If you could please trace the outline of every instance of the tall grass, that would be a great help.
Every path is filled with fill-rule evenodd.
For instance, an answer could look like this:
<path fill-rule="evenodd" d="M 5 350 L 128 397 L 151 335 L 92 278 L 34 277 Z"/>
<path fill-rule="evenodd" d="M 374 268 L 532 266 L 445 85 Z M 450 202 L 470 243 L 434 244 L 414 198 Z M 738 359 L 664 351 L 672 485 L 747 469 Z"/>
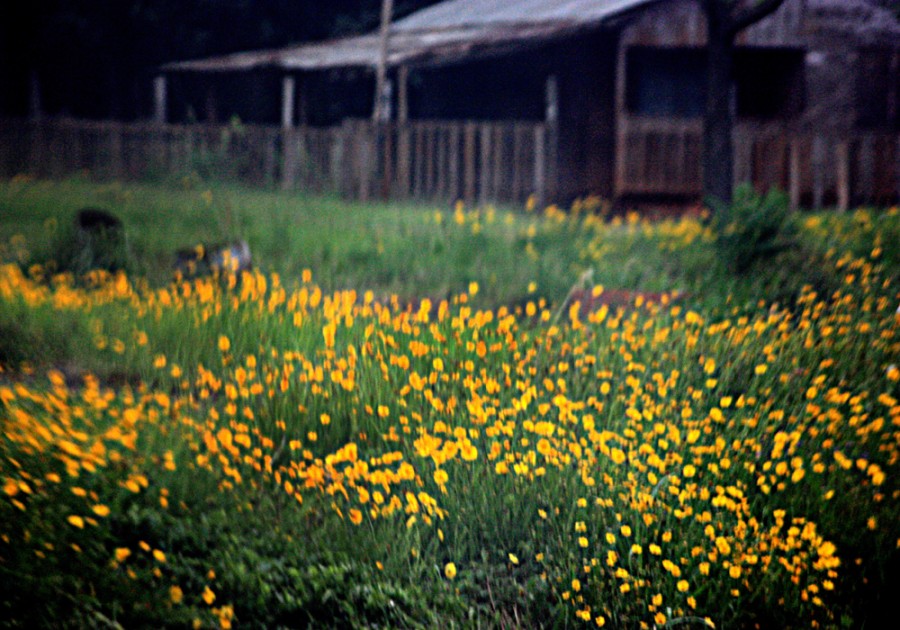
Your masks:
<path fill-rule="evenodd" d="M 256 214 L 231 236 L 248 238 L 260 268 L 241 275 L 170 282 L 164 264 L 153 276 L 97 271 L 84 278 L 54 271 L 37 233 L 71 212 L 65 203 L 31 221 L 21 217 L 71 193 L 105 195 L 86 183 L 11 182 L 1 195 L 25 236 L 6 241 L 0 276 L 0 324 L 14 328 L 0 377 L 2 478 L 0 558 L 4 620 L 45 625 L 389 626 L 824 627 L 865 625 L 890 610 L 898 575 L 898 364 L 896 266 L 881 246 L 900 220 L 896 211 L 798 217 L 798 249 L 755 261 L 752 274 L 733 275 L 719 257 L 715 232 L 694 219 L 649 223 L 634 215 L 613 219 L 575 212 L 340 206 L 341 224 L 329 229 L 312 200 L 225 189 L 211 191 L 212 201 L 227 197 L 241 216 Z M 118 194 L 142 191 L 115 209 L 127 225 L 148 208 L 208 192 L 120 187 Z M 592 267 L 591 310 L 560 304 L 573 282 Z M 663 294 L 634 294 L 631 305 L 604 304 L 604 291 L 627 288 Z M 320 238 L 290 234 L 277 217 L 321 228 Z M 129 232 L 138 254 L 158 247 L 151 232 Z M 180 240 L 171 214 L 162 239 Z M 371 257 L 362 257 L 358 240 L 375 239 Z M 270 237 L 298 249 L 268 248 Z M 54 338 L 70 344 L 53 355 Z M 137 255 L 136 270 L 153 266 Z"/>

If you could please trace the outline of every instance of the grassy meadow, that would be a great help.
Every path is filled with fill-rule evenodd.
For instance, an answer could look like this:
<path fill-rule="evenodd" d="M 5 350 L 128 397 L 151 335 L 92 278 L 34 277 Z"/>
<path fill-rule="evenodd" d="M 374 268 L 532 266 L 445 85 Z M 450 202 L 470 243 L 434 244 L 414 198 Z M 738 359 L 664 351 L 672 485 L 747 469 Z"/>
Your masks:
<path fill-rule="evenodd" d="M 565 209 L 363 204 L 183 181 L 171 186 L 15 179 L 0 182 L 0 623 L 4 627 L 499 627 L 718 628 L 873 627 L 894 609 L 893 595 L 900 583 L 900 365 L 899 213 L 897 208 L 786 216 L 778 197 L 739 196 L 730 227 L 695 218 L 648 221 L 633 213 L 614 217 L 592 198 Z M 73 213 L 84 206 L 103 207 L 123 219 L 126 237 L 119 268 L 89 270 L 71 253 Z M 184 278 L 173 275 L 174 251 L 241 238 L 250 243 L 253 271 Z"/>

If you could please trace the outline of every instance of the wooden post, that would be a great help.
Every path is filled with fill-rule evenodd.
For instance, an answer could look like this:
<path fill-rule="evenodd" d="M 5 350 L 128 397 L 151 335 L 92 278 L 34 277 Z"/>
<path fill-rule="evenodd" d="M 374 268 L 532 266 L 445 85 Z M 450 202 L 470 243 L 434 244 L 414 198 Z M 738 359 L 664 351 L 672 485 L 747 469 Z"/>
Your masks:
<path fill-rule="evenodd" d="M 512 197 L 512 201 L 519 201 L 522 197 L 522 169 L 523 171 L 522 156 L 523 148 L 522 129 L 517 125 L 513 125 L 512 131 L 513 135 L 512 179 L 511 187 Z"/>
<path fill-rule="evenodd" d="M 434 196 L 435 169 L 436 139 L 436 130 L 433 125 L 429 125 L 426 129 L 425 160 L 424 158 L 425 168 L 425 196 Z"/>
<path fill-rule="evenodd" d="M 408 103 L 408 79 L 409 71 L 407 66 L 400 66 L 397 71 L 397 114 L 396 119 L 399 124 L 404 125 L 408 122 L 409 118 Z"/>
<path fill-rule="evenodd" d="M 814 209 L 821 209 L 823 204 L 825 188 L 825 175 L 824 171 L 825 165 L 825 142 L 823 136 L 817 135 L 813 137 L 812 146 L 812 153 L 811 160 L 813 187 L 813 197 L 812 204 Z"/>
<path fill-rule="evenodd" d="M 379 123 L 376 129 L 378 140 L 384 149 L 380 152 L 382 164 L 382 178 L 381 195 L 383 199 L 390 199 L 393 185 L 394 172 L 393 168 L 394 162 L 394 130 L 391 124 L 387 123 Z"/>
<path fill-rule="evenodd" d="M 801 189 L 801 167 L 799 138 L 795 136 L 790 140 L 789 147 L 789 170 L 788 174 L 789 186 L 790 207 L 794 210 L 798 209 L 800 205 Z"/>
<path fill-rule="evenodd" d="M 494 132 L 495 136 L 494 143 L 494 148 L 495 152 L 493 170 L 494 168 L 493 197 L 495 201 L 499 201 L 503 187 L 503 178 L 505 174 L 504 148 L 505 142 L 505 137 L 504 128 L 500 125 L 496 125 Z"/>
<path fill-rule="evenodd" d="M 331 177 L 334 190 L 342 196 L 349 197 L 351 187 L 349 174 L 350 172 L 350 166 L 348 157 L 353 158 L 347 147 L 350 132 L 349 121 L 345 120 L 340 126 L 330 130 L 333 136 L 333 140 L 331 154 Z"/>
<path fill-rule="evenodd" d="M 359 121 L 355 126 L 354 132 L 355 154 L 353 159 L 355 167 L 358 186 L 358 199 L 364 203 L 370 199 L 372 175 L 376 166 L 375 161 L 376 155 L 373 147 L 377 125 L 366 125 L 363 121 Z"/>
<path fill-rule="evenodd" d="M 414 198 L 420 198 L 423 196 L 424 178 L 424 159 L 425 145 L 424 138 L 426 131 L 425 126 L 420 123 L 415 127 L 414 140 L 415 147 L 413 165 L 413 183 L 412 188 Z"/>
<path fill-rule="evenodd" d="M 435 127 L 435 137 L 436 149 L 435 153 L 436 171 L 436 178 L 435 187 L 433 195 L 436 199 L 446 195 L 447 176 L 447 144 L 448 138 L 445 127 L 440 126 Z"/>
<path fill-rule="evenodd" d="M 449 187 L 448 196 L 451 197 L 451 201 L 456 201 L 460 198 L 461 194 L 459 163 L 460 131 L 459 125 L 455 124 L 451 127 L 449 141 Z"/>
<path fill-rule="evenodd" d="M 476 175 L 475 154 L 476 128 L 474 123 L 470 121 L 465 124 L 464 135 L 464 196 L 467 204 L 473 204 L 475 199 Z"/>
<path fill-rule="evenodd" d="M 389 44 L 390 26 L 393 10 L 393 0 L 382 0 L 379 36 L 379 54 L 376 67 L 376 80 L 373 111 L 373 121 L 377 122 L 389 119 L 388 109 L 390 98 L 389 92 L 387 92 L 387 61 Z"/>
<path fill-rule="evenodd" d="M 534 192 L 536 200 L 536 208 L 543 208 L 547 202 L 546 191 L 546 160 L 545 156 L 546 142 L 546 127 L 538 125 L 534 130 L 534 142 L 535 146 L 534 161 Z"/>
<path fill-rule="evenodd" d="M 410 133 L 409 122 L 398 123 L 397 171 L 397 180 L 398 193 L 401 198 L 408 198 L 411 194 L 411 190 Z"/>
<path fill-rule="evenodd" d="M 282 150 L 281 179 L 281 186 L 282 190 L 290 190 L 294 188 L 296 181 L 296 139 L 294 129 L 290 128 L 281 128 Z"/>
<path fill-rule="evenodd" d="M 158 124 L 165 124 L 167 121 L 167 84 L 165 75 L 161 75 L 154 78 L 153 86 L 154 88 L 154 121 Z"/>
<path fill-rule="evenodd" d="M 281 119 L 281 125 L 283 129 L 290 129 L 294 127 L 295 93 L 295 80 L 293 76 L 285 75 L 282 80 Z"/>
<path fill-rule="evenodd" d="M 482 124 L 479 129 L 480 143 L 480 167 L 481 165 L 479 200 L 482 205 L 486 204 L 490 195 L 491 169 L 491 157 L 492 153 L 491 148 L 491 130 L 490 126 L 486 124 Z"/>
<path fill-rule="evenodd" d="M 545 90 L 545 116 L 546 130 L 542 144 L 543 180 L 542 190 L 539 196 L 539 209 L 550 202 L 550 198 L 558 194 L 558 177 L 560 156 L 559 151 L 559 90 L 558 81 L 556 75 L 550 75 L 547 79 Z"/>
<path fill-rule="evenodd" d="M 849 156 L 849 147 L 847 141 L 839 141 L 835 147 L 837 200 L 838 208 L 842 211 L 848 211 L 850 203 L 850 179 Z"/>
<path fill-rule="evenodd" d="M 265 139 L 264 176 L 265 185 L 269 187 L 274 186 L 276 179 L 276 166 L 277 162 L 276 155 L 276 148 L 277 130 L 267 129 L 264 135 Z"/>
<path fill-rule="evenodd" d="M 626 101 L 626 48 L 620 39 L 617 48 L 614 103 L 615 119 L 614 175 L 613 196 L 615 201 L 624 194 L 628 186 L 628 126 L 629 122 L 627 114 Z M 700 175 L 702 182 L 702 171 Z"/>

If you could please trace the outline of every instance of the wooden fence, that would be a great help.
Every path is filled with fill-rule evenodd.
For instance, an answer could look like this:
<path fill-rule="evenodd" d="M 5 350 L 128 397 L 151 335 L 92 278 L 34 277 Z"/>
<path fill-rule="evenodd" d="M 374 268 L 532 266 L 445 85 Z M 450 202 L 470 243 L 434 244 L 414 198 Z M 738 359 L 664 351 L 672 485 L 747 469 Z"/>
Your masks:
<path fill-rule="evenodd" d="M 250 125 L 213 126 L 49 120 L 44 121 L 0 120 L 0 177 L 24 173 L 57 178 L 84 171 L 101 178 L 140 179 L 180 177 L 198 173 L 201 177 L 318 193 L 334 193 L 361 200 L 381 198 L 479 202 L 521 202 L 533 193 L 539 201 L 555 199 L 557 189 L 555 131 L 543 123 L 505 122 L 415 122 L 376 125 L 366 120 L 350 120 L 336 127 L 285 129 Z M 775 185 L 789 192 L 794 207 L 848 206 L 859 204 L 891 205 L 900 199 L 900 135 L 857 131 L 849 134 L 797 133 L 779 126 L 741 124 L 735 130 L 735 182 L 751 181 L 761 192 Z M 702 193 L 701 147 L 702 128 L 699 120 L 623 118 L 617 128 L 614 199 L 662 195 L 698 200 Z"/>
<path fill-rule="evenodd" d="M 755 125 L 741 122 L 735 129 L 734 179 L 736 183 L 751 181 L 760 192 L 776 186 L 788 192 L 794 207 L 810 207 L 837 206 L 845 209 L 853 205 L 869 204 L 886 205 L 897 202 L 900 197 L 900 134 L 859 131 L 847 133 L 807 133 L 792 131 L 776 125 Z M 615 191 L 617 197 L 632 195 L 676 195 L 697 198 L 702 194 L 702 123 L 698 120 L 647 119 L 631 118 L 621 121 L 618 134 Z"/>
<path fill-rule="evenodd" d="M 545 199 L 550 188 L 546 126 L 540 123 L 429 122 L 377 125 L 365 120 L 349 120 L 337 127 L 288 129 L 247 125 L 218 126 L 49 120 L 44 121 L 0 120 L 0 175 L 9 176 L 20 173 L 57 178 L 85 171 L 99 177 L 138 179 L 187 176 L 194 172 L 204 177 L 320 193 L 337 193 L 362 200 L 378 198 L 521 202 L 532 194 Z"/>

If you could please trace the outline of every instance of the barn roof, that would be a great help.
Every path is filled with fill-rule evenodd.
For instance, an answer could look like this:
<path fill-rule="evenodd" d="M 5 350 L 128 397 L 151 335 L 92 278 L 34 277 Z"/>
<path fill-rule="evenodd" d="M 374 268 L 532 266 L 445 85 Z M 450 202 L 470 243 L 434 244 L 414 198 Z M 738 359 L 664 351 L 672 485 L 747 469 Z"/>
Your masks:
<path fill-rule="evenodd" d="M 387 64 L 391 66 L 406 64 L 423 65 L 446 63 L 459 58 L 496 53 L 510 46 L 519 46 L 523 43 L 543 41 L 602 24 L 606 20 L 659 0 L 450 0 L 416 12 L 392 24 L 391 28 Z M 285 70 L 317 70 L 352 67 L 375 67 L 378 57 L 379 33 L 373 33 L 315 43 L 302 44 L 278 49 L 244 52 L 198 60 L 171 63 L 163 66 L 163 70 L 209 72 L 277 68 Z"/>
<path fill-rule="evenodd" d="M 387 62 L 388 66 L 411 65 L 425 66 L 446 64 L 461 59 L 502 53 L 506 50 L 539 43 L 598 26 L 632 11 L 664 0 L 448 0 L 416 12 L 391 24 Z M 374 68 L 378 61 L 380 40 L 378 31 L 367 34 L 267 50 L 260 50 L 166 64 L 161 69 L 167 72 L 227 72 L 269 69 L 286 71 L 321 70 L 341 68 Z M 836 30 L 855 38 L 862 43 L 886 42 L 895 44 L 900 36 L 900 25 L 891 13 L 867 0 L 807 0 L 807 16 L 818 29 Z"/>

